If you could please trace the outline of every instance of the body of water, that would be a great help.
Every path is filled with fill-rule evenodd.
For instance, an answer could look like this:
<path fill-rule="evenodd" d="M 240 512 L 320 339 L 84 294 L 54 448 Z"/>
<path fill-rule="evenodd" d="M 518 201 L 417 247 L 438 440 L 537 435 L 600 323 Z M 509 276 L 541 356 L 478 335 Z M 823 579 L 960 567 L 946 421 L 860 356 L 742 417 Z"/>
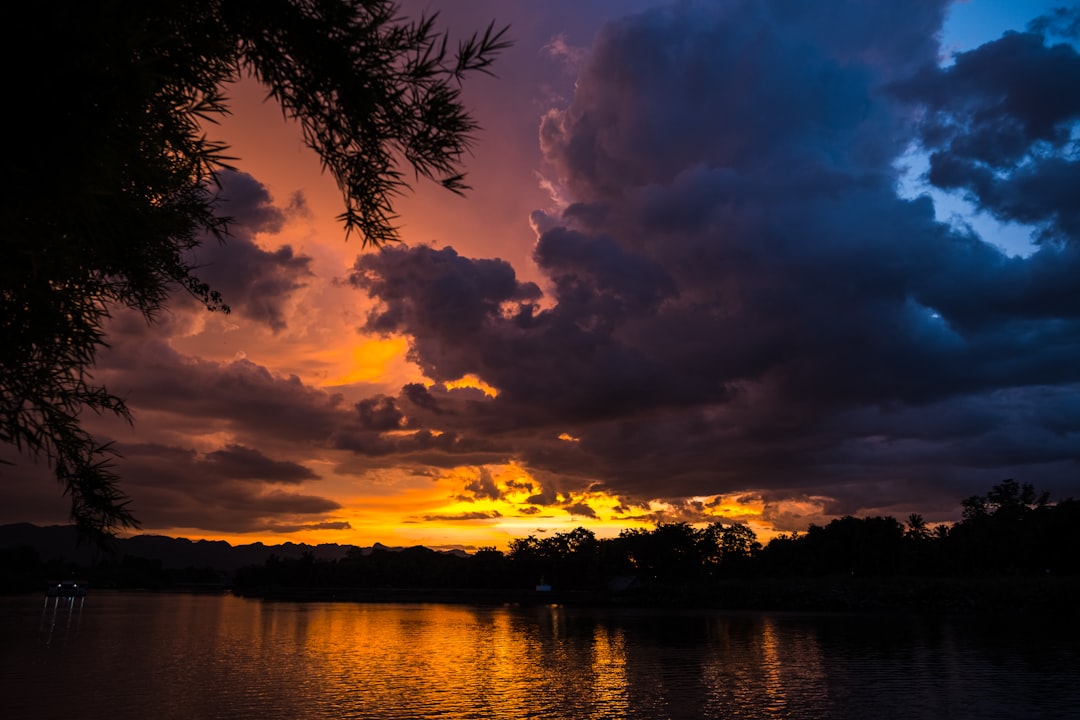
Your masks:
<path fill-rule="evenodd" d="M 1074 624 L 1042 618 L 942 618 L 574 609 L 558 607 L 483 607 L 421 604 L 275 603 L 229 596 L 93 592 L 81 606 L 29 596 L 0 598 L 0 716 L 7 718 L 125 718 L 332 719 L 687 718 L 979 718 L 1080 718 L 1080 644 Z"/>

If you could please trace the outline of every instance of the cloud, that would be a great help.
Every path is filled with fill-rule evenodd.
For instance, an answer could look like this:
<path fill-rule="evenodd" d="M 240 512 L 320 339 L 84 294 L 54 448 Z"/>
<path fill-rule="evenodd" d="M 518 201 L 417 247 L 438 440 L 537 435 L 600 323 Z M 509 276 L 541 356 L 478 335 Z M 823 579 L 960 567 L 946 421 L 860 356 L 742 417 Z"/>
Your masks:
<path fill-rule="evenodd" d="M 197 434 L 229 431 L 250 447 L 266 443 L 306 443 L 325 444 L 338 429 L 353 422 L 353 416 L 340 396 L 309 386 L 295 375 L 283 376 L 245 358 L 229 361 L 214 361 L 182 353 L 172 347 L 168 337 L 157 334 L 137 317 L 117 317 L 110 328 L 110 349 L 102 355 L 98 364 L 97 378 L 130 404 L 143 427 L 154 426 L 153 417 L 165 417 L 171 432 Z"/>
<path fill-rule="evenodd" d="M 306 212 L 303 197 L 294 197 L 287 208 L 283 209 L 273 204 L 269 191 L 251 175 L 237 171 L 223 171 L 219 177 L 221 186 L 218 195 L 219 210 L 233 219 L 227 236 L 222 242 L 208 237 L 190 258 L 199 278 L 220 293 L 233 312 L 266 325 L 276 333 L 286 328 L 286 307 L 292 293 L 303 287 L 312 277 L 311 258 L 296 254 L 288 244 L 273 250 L 266 250 L 257 244 L 256 235 L 277 233 L 281 230 L 288 216 Z"/>
<path fill-rule="evenodd" d="M 503 516 L 497 511 L 478 511 L 445 515 L 423 515 L 422 522 L 436 522 L 447 521 L 456 522 L 460 521 L 483 520 L 495 519 Z"/>
<path fill-rule="evenodd" d="M 300 531 L 317 530 L 351 530 L 352 526 L 348 522 L 342 521 L 325 521 L 321 522 L 298 524 L 276 524 L 272 525 L 267 528 L 270 532 L 286 534 Z"/>
<path fill-rule="evenodd" d="M 284 377 L 248 360 L 217 362 L 183 354 L 170 347 L 168 336 L 158 336 L 137 316 L 116 316 L 110 332 L 111 345 L 98 362 L 96 377 L 124 398 L 134 414 L 136 432 L 109 416 L 88 416 L 84 422 L 100 443 L 111 442 L 119 454 L 113 464 L 136 517 L 147 528 L 190 528 L 208 532 L 276 532 L 279 526 L 301 524 L 314 529 L 342 505 L 329 497 L 303 492 L 302 487 L 321 478 L 314 470 L 290 457 L 307 459 L 328 450 L 335 431 L 356 426 L 355 416 L 341 398 L 308 386 L 294 376 Z M 15 456 L 4 491 L 15 514 L 8 519 L 56 522 L 64 519 L 66 499 L 60 498 L 46 465 Z"/>
<path fill-rule="evenodd" d="M 1028 30 L 1043 35 L 1074 39 L 1080 37 L 1080 8 L 1058 7 L 1046 15 L 1037 18 L 1029 23 Z"/>
<path fill-rule="evenodd" d="M 481 467 L 475 480 L 470 481 L 465 484 L 465 491 L 471 494 L 471 498 L 482 499 L 498 500 L 503 497 L 503 493 L 489 469 Z"/>
<path fill-rule="evenodd" d="M 561 62 L 568 72 L 572 73 L 576 72 L 587 55 L 587 49 L 571 45 L 567 40 L 565 33 L 560 33 L 541 49 L 551 57 Z"/>
<path fill-rule="evenodd" d="M 277 461 L 267 457 L 257 450 L 239 445 L 228 445 L 222 449 L 209 452 L 200 464 L 208 471 L 235 479 L 248 480 L 259 480 L 272 483 L 296 484 L 306 480 L 317 479 L 317 475 L 309 469 L 301 465 L 286 461 Z"/>
<path fill-rule="evenodd" d="M 968 52 L 958 53 L 949 67 L 926 65 L 914 77 L 897 83 L 893 89 L 899 97 L 920 107 L 925 113 L 919 128 L 921 144 L 930 152 L 929 182 L 942 189 L 961 191 L 978 206 L 1002 220 L 1039 226 L 1043 238 L 1080 242 L 1080 206 L 1076 201 L 1076 189 L 1080 184 L 1080 161 L 1076 159 L 1074 129 L 1080 120 L 1080 93 L 1075 92 L 1080 71 L 1080 54 L 1069 44 L 1048 44 L 1043 31 L 1058 27 L 1069 17 L 1075 30 L 1078 14 L 1074 9 L 1071 15 L 1060 13 L 1032 23 L 1030 32 L 1013 32 Z"/>
<path fill-rule="evenodd" d="M 585 503 L 576 503 L 565 506 L 566 512 L 574 516 L 596 518 L 597 516 L 595 510 Z"/>
<path fill-rule="evenodd" d="M 505 307 L 513 308 L 513 314 L 526 322 L 534 300 L 541 294 L 533 283 L 518 283 L 512 266 L 501 260 L 472 260 L 461 257 L 451 248 L 438 250 L 423 246 L 411 249 L 389 247 L 378 253 L 361 256 L 349 278 L 351 283 L 383 300 L 383 307 L 371 313 L 364 328 L 371 332 L 393 333 L 406 325 L 415 332 L 415 346 L 409 355 L 426 373 L 441 380 L 456 380 L 473 371 L 470 352 L 461 351 L 459 338 L 468 338 L 485 331 L 484 324 L 492 317 L 502 317 Z"/>
<path fill-rule="evenodd" d="M 161 528 L 191 528 L 213 532 L 253 532 L 267 530 L 277 532 L 274 528 L 295 519 L 320 518 L 342 507 L 338 502 L 324 497 L 280 489 L 280 485 L 295 486 L 318 477 L 305 467 L 291 462 L 274 460 L 253 449 L 234 445 L 204 453 L 185 447 L 152 443 L 116 444 L 121 457 L 116 461 L 116 468 L 123 478 L 123 487 L 132 499 L 132 505 L 143 525 Z"/>
<path fill-rule="evenodd" d="M 844 2 L 817 4 L 799 10 L 777 3 L 739 2 L 726 4 L 688 3 L 655 9 L 608 24 L 597 38 L 570 107 L 549 113 L 541 126 L 541 147 L 580 200 L 592 201 L 616 195 L 629 187 L 669 183 L 680 173 L 699 164 L 745 171 L 754 167 L 779 173 L 823 163 L 850 169 L 881 163 L 898 148 L 897 120 L 870 95 L 880 74 L 909 64 L 913 58 L 932 59 L 936 50 L 929 29 L 939 24 L 944 3 L 921 2 L 911 7 L 909 16 L 897 23 L 898 5 Z"/>
<path fill-rule="evenodd" d="M 332 454 L 332 440 L 337 432 L 361 432 L 360 417 L 342 397 L 311 386 L 296 376 L 281 374 L 247 359 L 216 361 L 181 352 L 173 344 L 174 336 L 186 333 L 181 312 L 162 316 L 162 322 L 149 325 L 135 313 L 118 312 L 109 324 L 109 346 L 100 353 L 94 377 L 126 401 L 136 420 L 133 429 L 109 416 L 88 415 L 83 422 L 100 442 L 112 441 L 120 454 L 115 463 L 122 490 L 130 496 L 133 511 L 145 528 L 194 528 L 206 532 L 285 532 L 281 527 L 302 525 L 308 529 L 334 529 L 318 523 L 341 522 L 329 516 L 342 506 L 327 493 L 306 492 L 306 485 L 321 480 L 311 460 Z M 57 522 L 65 516 L 64 502 L 53 503 L 50 511 L 38 500 L 39 488 L 56 496 L 56 486 L 45 466 L 20 459 L 10 474 L 19 480 L 6 487 L 13 509 L 32 513 L 35 521 Z"/>
<path fill-rule="evenodd" d="M 543 486 L 533 502 L 556 505 L 559 488 L 603 488 L 633 503 L 757 489 L 781 524 L 869 507 L 954 507 L 959 499 L 1012 475 L 1031 479 L 1052 490 L 1067 489 L 1069 452 L 1080 440 L 1080 420 L 1070 399 L 1080 387 L 1080 295 L 1073 290 L 1080 264 L 1073 224 L 1077 179 L 1068 148 L 1077 118 L 1075 51 L 1032 32 L 1004 37 L 938 68 L 936 40 L 946 3 L 860 3 L 835 1 L 801 9 L 781 2 L 679 3 L 608 23 L 583 61 L 572 102 L 544 114 L 540 146 L 571 200 L 563 211 L 534 213 L 538 237 L 533 259 L 547 280 L 543 297 L 505 261 L 465 258 L 451 248 L 397 247 L 358 257 L 350 280 L 381 303 L 363 329 L 409 337 L 410 356 L 436 385 L 405 387 L 386 417 L 467 443 L 483 440 L 524 464 Z M 931 198 L 902 198 L 896 162 L 915 141 L 935 153 L 930 172 L 942 187 L 964 189 L 999 217 L 1041 224 L 1067 242 L 1045 244 L 1029 258 L 1007 257 L 984 237 L 937 221 Z M 498 389 L 497 397 L 455 397 L 439 387 L 470 373 Z M 960 164 L 956 180 L 942 181 L 946 161 Z M 428 460 L 450 445 L 430 445 Z"/>

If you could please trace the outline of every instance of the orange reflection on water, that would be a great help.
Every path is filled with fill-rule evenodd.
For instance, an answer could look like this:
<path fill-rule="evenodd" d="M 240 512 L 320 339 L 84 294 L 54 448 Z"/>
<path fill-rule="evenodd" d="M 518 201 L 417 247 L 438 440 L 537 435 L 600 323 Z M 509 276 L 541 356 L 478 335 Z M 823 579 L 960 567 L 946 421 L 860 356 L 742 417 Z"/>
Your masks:
<path fill-rule="evenodd" d="M 563 706 L 578 707 L 585 714 L 598 707 L 619 717 L 626 711 L 628 700 L 625 641 L 622 631 L 590 626 L 591 637 L 577 637 L 578 628 L 568 627 L 561 608 L 537 608 L 534 612 L 511 608 L 483 608 L 441 605 L 355 605 L 312 604 L 303 606 L 283 606 L 302 635 L 306 657 L 314 659 L 309 677 L 325 684 L 325 695 L 352 698 L 351 711 L 365 713 L 404 705 L 445 718 L 472 717 L 523 717 L 535 714 L 538 698 L 558 697 Z M 424 697 L 400 697 L 402 687 L 423 688 Z M 576 642 L 566 642 L 568 633 L 575 634 Z"/>
<path fill-rule="evenodd" d="M 603 625 L 598 625 L 594 631 L 592 648 L 594 679 L 592 687 L 594 695 L 607 707 L 614 709 L 623 709 L 628 705 L 627 689 L 628 685 L 626 645 L 625 634 L 621 628 L 612 629 Z"/>
<path fill-rule="evenodd" d="M 441 605 L 311 603 L 304 605 L 276 605 L 264 612 L 264 635 L 283 642 L 276 651 L 283 664 L 302 668 L 303 698 L 346 698 L 345 706 L 313 712 L 312 716 L 477 718 L 482 717 L 728 717 L 732 718 L 807 717 L 806 709 L 828 706 L 828 683 L 820 648 L 812 626 L 788 625 L 768 616 L 697 616 L 692 613 L 621 618 L 559 607 L 485 607 Z"/>
<path fill-rule="evenodd" d="M 763 677 L 763 692 L 766 701 L 762 709 L 767 715 L 776 716 L 781 716 L 787 704 L 786 692 L 781 674 L 782 664 L 782 651 L 778 642 L 774 620 L 766 615 L 761 626 L 761 659 L 760 666 Z"/>
<path fill-rule="evenodd" d="M 765 615 L 761 621 L 761 654 L 760 665 L 763 676 L 762 691 L 765 701 L 761 708 L 763 717 L 790 717 L 794 706 L 826 701 L 828 683 L 819 640 L 808 626 L 787 626 L 780 628 L 775 618 Z"/>

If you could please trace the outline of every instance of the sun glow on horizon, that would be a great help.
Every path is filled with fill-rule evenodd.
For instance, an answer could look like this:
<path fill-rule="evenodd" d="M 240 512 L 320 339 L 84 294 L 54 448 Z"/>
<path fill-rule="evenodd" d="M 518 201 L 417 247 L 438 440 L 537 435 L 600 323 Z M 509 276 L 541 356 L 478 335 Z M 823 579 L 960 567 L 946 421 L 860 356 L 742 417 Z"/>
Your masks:
<path fill-rule="evenodd" d="M 463 480 L 473 468 L 461 468 L 427 485 L 380 495 L 355 496 L 344 500 L 342 509 L 318 522 L 299 521 L 293 526 L 280 525 L 277 533 L 272 526 L 249 532 L 210 532 L 193 528 L 154 528 L 153 533 L 184 537 L 192 540 L 225 541 L 232 545 L 297 543 L 353 545 L 366 548 L 377 543 L 391 547 L 425 546 L 434 549 L 460 549 L 471 553 L 484 546 L 506 551 L 513 540 L 534 536 L 544 537 L 584 527 L 601 539 L 615 538 L 624 530 L 650 530 L 660 523 L 683 522 L 700 529 L 713 522 L 745 524 L 763 545 L 782 532 L 762 517 L 763 503 L 743 503 L 732 497 L 691 498 L 679 503 L 655 500 L 628 508 L 622 499 L 598 491 L 559 493 L 550 504 L 528 503 L 528 489 L 524 486 L 505 488 L 505 496 L 472 498 L 462 494 Z M 705 512 L 697 509 L 703 499 L 712 504 Z"/>

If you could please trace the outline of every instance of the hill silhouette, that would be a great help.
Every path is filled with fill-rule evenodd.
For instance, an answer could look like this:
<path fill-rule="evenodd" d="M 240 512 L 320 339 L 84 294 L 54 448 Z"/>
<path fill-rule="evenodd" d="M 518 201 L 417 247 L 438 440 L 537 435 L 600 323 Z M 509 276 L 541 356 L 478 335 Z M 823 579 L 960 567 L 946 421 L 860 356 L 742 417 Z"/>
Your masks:
<path fill-rule="evenodd" d="M 112 547 L 104 550 L 92 544 L 79 542 L 75 525 L 36 526 L 28 523 L 0 525 L 0 549 L 33 548 L 43 563 L 89 566 L 110 558 L 134 557 L 159 563 L 163 569 L 208 568 L 231 574 L 241 567 L 264 565 L 272 556 L 281 559 L 299 559 L 307 555 L 319 560 L 330 561 L 340 560 L 352 554 L 367 555 L 377 550 L 400 552 L 408 548 L 387 546 L 380 543 L 365 547 L 332 543 L 313 545 L 288 542 L 276 545 L 267 545 L 260 542 L 235 546 L 223 541 L 193 540 L 157 535 L 140 535 L 112 540 Z M 463 555 L 463 551 L 434 551 Z"/>

